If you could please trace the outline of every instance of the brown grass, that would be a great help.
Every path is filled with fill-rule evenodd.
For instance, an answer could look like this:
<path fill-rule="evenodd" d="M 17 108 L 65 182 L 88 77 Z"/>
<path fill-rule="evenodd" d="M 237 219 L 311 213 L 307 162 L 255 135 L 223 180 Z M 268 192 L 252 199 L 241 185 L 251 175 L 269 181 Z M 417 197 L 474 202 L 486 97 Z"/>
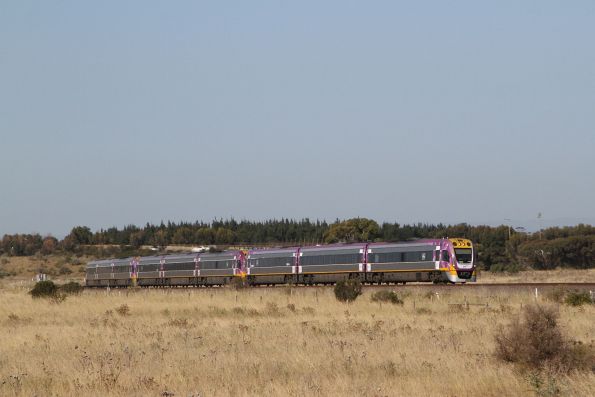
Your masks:
<path fill-rule="evenodd" d="M 485 271 L 480 271 L 478 279 L 478 283 L 529 283 L 534 282 L 538 283 L 555 282 L 572 282 L 595 283 L 595 268 L 591 269 L 563 269 L 559 268 L 554 270 L 529 270 L 511 274 Z"/>
<path fill-rule="evenodd" d="M 494 336 L 499 325 L 510 323 L 521 307 L 535 300 L 530 293 L 494 295 L 466 290 L 456 286 L 437 295 L 408 289 L 402 306 L 370 301 L 372 290 L 366 290 L 357 301 L 347 305 L 336 301 L 331 288 L 261 289 L 196 289 L 87 291 L 77 296 L 70 296 L 59 305 L 32 299 L 26 292 L 31 286 L 5 283 L 0 285 L 0 396 L 56 395 L 157 396 L 173 393 L 178 396 L 274 395 L 461 396 L 533 396 L 539 383 L 519 371 L 515 365 L 500 362 L 495 356 Z M 595 332 L 595 308 L 591 305 L 579 308 L 562 305 L 558 324 L 571 339 L 592 345 Z M 566 395 L 595 395 L 595 373 L 576 372 L 555 380 L 555 389 Z M 472 305 L 451 305 L 466 301 Z"/>

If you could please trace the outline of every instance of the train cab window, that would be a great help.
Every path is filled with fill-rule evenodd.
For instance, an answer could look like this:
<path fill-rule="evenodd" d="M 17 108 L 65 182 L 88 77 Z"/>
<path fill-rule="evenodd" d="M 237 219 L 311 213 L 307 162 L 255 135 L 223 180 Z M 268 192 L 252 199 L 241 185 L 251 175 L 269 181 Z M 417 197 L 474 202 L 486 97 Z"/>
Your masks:
<path fill-rule="evenodd" d="M 470 249 L 455 249 L 455 254 L 458 262 L 463 263 L 471 263 L 472 259 L 472 250 Z"/>
<path fill-rule="evenodd" d="M 450 256 L 448 251 L 444 250 L 443 252 L 442 250 L 442 261 L 450 262 Z"/>

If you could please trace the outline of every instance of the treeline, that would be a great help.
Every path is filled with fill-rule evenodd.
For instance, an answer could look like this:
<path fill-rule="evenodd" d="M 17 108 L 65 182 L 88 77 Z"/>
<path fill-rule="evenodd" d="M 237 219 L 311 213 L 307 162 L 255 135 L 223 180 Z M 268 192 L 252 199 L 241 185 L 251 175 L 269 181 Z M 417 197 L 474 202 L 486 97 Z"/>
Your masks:
<path fill-rule="evenodd" d="M 4 235 L 0 245 L 0 254 L 22 256 L 39 254 L 44 255 L 60 252 L 83 254 L 100 257 L 144 254 L 142 247 L 151 246 L 163 250 L 169 245 L 216 245 L 220 246 L 305 245 L 340 242 L 373 241 L 405 241 L 424 238 L 459 237 L 469 238 L 474 242 L 478 255 L 478 259 L 483 268 L 499 271 L 514 271 L 526 268 L 547 269 L 558 267 L 588 268 L 595 267 L 595 227 L 588 225 L 549 228 L 533 234 L 521 233 L 504 226 L 493 227 L 487 226 L 428 224 L 404 225 L 397 223 L 379 223 L 364 217 L 331 223 L 320 221 L 283 219 L 260 222 L 228 220 L 216 220 L 212 222 L 146 224 L 143 228 L 131 225 L 121 229 L 114 227 L 93 232 L 87 226 L 76 226 L 62 241 L 50 236 L 43 237 L 38 234 Z"/>

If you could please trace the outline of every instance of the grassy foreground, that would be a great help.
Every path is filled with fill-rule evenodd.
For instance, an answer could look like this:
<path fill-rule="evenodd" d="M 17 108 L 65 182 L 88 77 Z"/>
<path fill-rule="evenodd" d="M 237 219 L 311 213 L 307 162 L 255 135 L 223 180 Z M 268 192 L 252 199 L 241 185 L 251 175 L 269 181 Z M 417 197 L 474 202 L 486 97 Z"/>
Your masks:
<path fill-rule="evenodd" d="M 533 396 L 553 388 L 560 395 L 595 396 L 595 375 L 592 371 L 547 378 L 541 374 L 522 373 L 512 365 L 498 361 L 494 356 L 494 336 L 498 325 L 508 323 L 521 307 L 536 300 L 528 292 L 493 294 L 456 287 L 436 295 L 424 290 L 411 290 L 404 295 L 405 305 L 371 303 L 369 289 L 355 303 L 343 304 L 336 301 L 330 289 L 255 289 L 236 291 L 224 289 L 86 291 L 81 295 L 68 297 L 63 303 L 51 303 L 44 299 L 33 300 L 27 293 L 29 286 L 6 282 L 0 285 L 0 396 L 72 396 L 89 395 L 119 396 L 334 395 L 407 396 Z M 560 306 L 562 330 L 571 338 L 591 345 L 595 336 L 595 305 L 579 307 Z M 465 300 L 487 306 L 471 305 L 468 310 L 451 303 L 461 303 Z"/>

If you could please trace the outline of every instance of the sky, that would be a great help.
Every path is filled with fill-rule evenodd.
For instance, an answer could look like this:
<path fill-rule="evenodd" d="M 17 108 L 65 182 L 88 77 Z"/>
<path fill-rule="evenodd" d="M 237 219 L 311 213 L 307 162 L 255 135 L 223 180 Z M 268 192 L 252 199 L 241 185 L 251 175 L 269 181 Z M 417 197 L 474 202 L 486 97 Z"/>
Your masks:
<path fill-rule="evenodd" d="M 539 212 L 547 224 L 595 223 L 595 4 L 592 0 L 560 1 L 330 1 L 50 1 L 0 1 L 0 233 L 67 234 L 73 226 L 86 225 L 93 230 L 122 225 L 227 218 L 258 220 L 286 217 L 334 220 L 361 217 L 403 223 L 535 224 Z"/>

